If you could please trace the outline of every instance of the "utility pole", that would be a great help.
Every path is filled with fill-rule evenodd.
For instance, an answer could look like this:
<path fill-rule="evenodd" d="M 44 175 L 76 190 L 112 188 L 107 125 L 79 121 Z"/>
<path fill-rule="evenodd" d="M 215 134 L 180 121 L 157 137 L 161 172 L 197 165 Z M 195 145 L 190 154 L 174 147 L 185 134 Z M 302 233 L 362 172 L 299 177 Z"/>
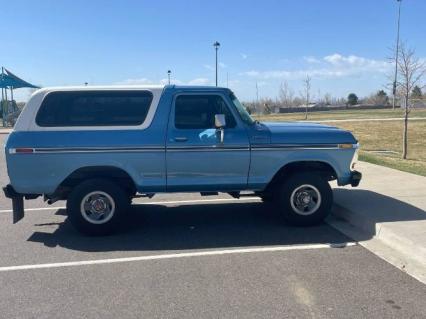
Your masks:
<path fill-rule="evenodd" d="M 220 46 L 220 44 L 217 40 L 213 45 L 215 49 L 216 54 L 215 65 L 216 77 L 214 78 L 216 78 L 215 82 L 216 84 L 216 88 L 218 85 L 218 50 Z"/>
<path fill-rule="evenodd" d="M 395 70 L 393 86 L 393 109 L 395 109 L 396 103 L 396 99 L 397 79 L 398 62 L 399 54 L 399 46 L 400 26 L 400 20 L 401 4 L 402 0 L 397 0 L 398 4 L 398 13 L 397 32 L 396 50 L 395 57 Z"/>
<path fill-rule="evenodd" d="M 168 83 L 170 86 L 171 80 L 171 70 L 169 70 L 167 71 L 168 79 Z"/>

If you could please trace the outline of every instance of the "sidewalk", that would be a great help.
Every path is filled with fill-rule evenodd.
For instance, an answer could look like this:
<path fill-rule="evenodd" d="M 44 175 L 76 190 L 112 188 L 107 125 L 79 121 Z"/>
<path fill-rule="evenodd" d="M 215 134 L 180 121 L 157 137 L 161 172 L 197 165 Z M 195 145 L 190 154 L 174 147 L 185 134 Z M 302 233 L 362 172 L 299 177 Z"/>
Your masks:
<path fill-rule="evenodd" d="M 9 134 L 12 130 L 12 128 L 5 128 L 1 127 L 0 130 L 0 134 Z"/>
<path fill-rule="evenodd" d="M 359 162 L 357 169 L 363 173 L 363 178 L 358 188 L 344 187 L 334 189 L 334 196 L 335 206 L 332 213 L 337 217 L 334 224 L 339 224 L 338 219 L 343 219 L 353 226 L 353 231 L 357 232 L 358 241 L 364 241 L 375 240 L 386 246 L 385 251 L 389 248 L 397 254 L 397 258 L 381 256 L 385 259 L 398 259 L 401 265 L 395 265 L 407 271 L 407 268 L 415 268 L 415 277 L 422 280 L 426 280 L 426 177 L 416 175 L 364 162 Z"/>

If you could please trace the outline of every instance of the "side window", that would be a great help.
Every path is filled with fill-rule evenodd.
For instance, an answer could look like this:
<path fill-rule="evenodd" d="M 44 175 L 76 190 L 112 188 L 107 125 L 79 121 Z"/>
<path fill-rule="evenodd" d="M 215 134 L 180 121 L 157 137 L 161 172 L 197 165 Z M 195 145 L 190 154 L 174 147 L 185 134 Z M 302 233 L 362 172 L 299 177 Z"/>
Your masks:
<path fill-rule="evenodd" d="M 175 127 L 178 129 L 207 129 L 215 127 L 215 114 L 225 114 L 226 121 L 227 125 L 226 128 L 232 128 L 236 126 L 236 121 L 225 102 L 221 96 L 211 94 L 213 95 L 180 95 L 176 98 L 175 105 Z"/>
<path fill-rule="evenodd" d="M 130 126 L 141 125 L 145 120 L 153 98 L 152 92 L 147 91 L 75 91 L 71 92 L 53 92 L 48 94 L 43 101 L 37 114 L 36 119 L 37 125 L 44 127 L 62 127 L 85 126 Z"/>

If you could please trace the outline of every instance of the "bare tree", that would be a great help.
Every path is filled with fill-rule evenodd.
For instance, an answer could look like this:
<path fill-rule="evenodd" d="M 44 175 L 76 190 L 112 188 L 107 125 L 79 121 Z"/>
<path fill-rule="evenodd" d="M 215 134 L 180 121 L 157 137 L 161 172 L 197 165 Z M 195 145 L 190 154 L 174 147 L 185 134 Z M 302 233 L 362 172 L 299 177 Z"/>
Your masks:
<path fill-rule="evenodd" d="M 305 104 L 306 102 L 305 109 L 305 120 L 307 120 L 308 116 L 308 109 L 310 101 L 311 83 L 311 78 L 308 74 L 305 79 L 303 81 L 303 96 L 305 99 Z"/>
<path fill-rule="evenodd" d="M 399 54 L 397 60 L 398 73 L 401 75 L 397 82 L 397 90 L 402 95 L 404 110 L 404 118 L 403 141 L 402 159 L 407 159 L 408 137 L 408 116 L 410 112 L 410 95 L 414 87 L 419 84 L 426 72 L 426 63 L 415 56 L 415 50 L 407 47 L 403 44 L 400 45 Z"/>
<path fill-rule="evenodd" d="M 326 93 L 323 98 L 325 105 L 331 105 L 332 101 L 332 97 L 330 93 Z"/>
<path fill-rule="evenodd" d="M 279 91 L 279 96 L 281 104 L 285 107 L 291 107 L 293 103 L 294 96 L 294 92 L 289 86 L 287 81 L 283 81 L 285 82 L 281 83 Z"/>

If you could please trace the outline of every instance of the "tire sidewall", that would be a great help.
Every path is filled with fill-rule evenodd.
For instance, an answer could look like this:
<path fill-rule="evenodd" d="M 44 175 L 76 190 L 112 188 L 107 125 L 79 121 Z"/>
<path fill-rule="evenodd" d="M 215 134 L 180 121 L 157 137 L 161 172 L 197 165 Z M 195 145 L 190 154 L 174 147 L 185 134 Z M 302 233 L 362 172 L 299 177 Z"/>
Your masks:
<path fill-rule="evenodd" d="M 81 183 L 74 188 L 68 197 L 67 202 L 67 209 L 68 217 L 72 225 L 80 232 L 84 234 L 93 236 L 106 235 L 113 233 L 117 228 L 122 220 L 125 213 L 129 207 L 129 201 L 126 192 L 118 185 L 106 179 L 91 179 Z M 95 191 L 99 191 L 107 193 L 114 200 L 115 208 L 113 215 L 107 222 L 100 224 L 91 223 L 82 216 L 81 209 L 81 202 L 86 195 Z"/>
<path fill-rule="evenodd" d="M 330 186 L 327 180 L 318 173 L 301 173 L 299 174 L 294 174 L 288 177 L 281 186 L 278 196 L 277 202 L 279 211 L 280 211 L 285 219 L 292 224 L 302 226 L 314 225 L 322 222 L 329 213 L 333 202 L 333 194 Z M 321 203 L 318 209 L 310 215 L 301 215 L 294 210 L 291 204 L 291 195 L 295 189 L 305 184 L 312 185 L 318 190 L 321 196 Z"/>

